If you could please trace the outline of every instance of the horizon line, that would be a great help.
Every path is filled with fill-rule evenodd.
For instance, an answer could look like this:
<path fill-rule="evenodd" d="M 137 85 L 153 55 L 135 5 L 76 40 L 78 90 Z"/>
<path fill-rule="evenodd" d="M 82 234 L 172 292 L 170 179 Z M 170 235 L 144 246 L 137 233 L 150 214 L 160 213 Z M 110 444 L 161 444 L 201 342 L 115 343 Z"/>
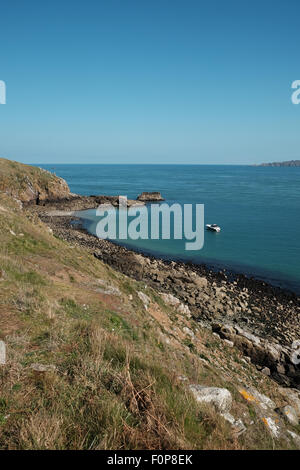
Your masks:
<path fill-rule="evenodd" d="M 251 166 L 260 165 L 262 164 L 246 163 L 191 163 L 70 163 L 24 163 L 30 165 L 51 165 L 55 166 L 64 165 L 76 165 L 80 166 L 93 165 L 105 165 L 109 166 L 116 165 L 129 165 L 152 166 L 161 166 L 165 165 L 172 166 Z"/>

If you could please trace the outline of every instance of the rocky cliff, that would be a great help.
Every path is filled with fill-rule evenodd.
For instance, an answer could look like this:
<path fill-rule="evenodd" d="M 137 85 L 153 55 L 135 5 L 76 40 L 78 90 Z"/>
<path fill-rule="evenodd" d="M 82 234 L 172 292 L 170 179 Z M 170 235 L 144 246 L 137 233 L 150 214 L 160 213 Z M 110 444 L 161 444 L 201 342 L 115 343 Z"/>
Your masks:
<path fill-rule="evenodd" d="M 164 201 L 164 199 L 161 194 L 160 192 L 144 192 L 140 194 L 137 199 L 138 201 L 147 202 L 157 202 Z"/>
<path fill-rule="evenodd" d="M 38 204 L 44 201 L 52 201 L 64 199 L 71 196 L 70 190 L 66 181 L 43 169 L 0 158 L 0 191 L 16 198 L 25 203 L 29 203 Z"/>

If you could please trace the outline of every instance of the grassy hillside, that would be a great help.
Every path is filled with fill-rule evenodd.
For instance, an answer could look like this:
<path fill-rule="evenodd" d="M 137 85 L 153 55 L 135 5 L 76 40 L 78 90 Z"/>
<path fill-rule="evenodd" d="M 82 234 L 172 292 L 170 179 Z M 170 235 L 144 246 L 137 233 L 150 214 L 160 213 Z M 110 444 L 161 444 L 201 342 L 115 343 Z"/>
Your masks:
<path fill-rule="evenodd" d="M 8 361 L 0 367 L 0 449 L 226 449 L 293 448 L 295 444 L 285 437 L 275 439 L 260 414 L 257 401 L 248 400 L 240 390 L 241 386 L 253 386 L 275 401 L 278 407 L 285 403 L 277 385 L 261 374 L 235 350 L 209 331 L 200 327 L 187 315 L 166 304 L 159 293 L 109 268 L 82 248 L 76 247 L 54 237 L 46 225 L 42 224 L 37 217 L 21 209 L 15 200 L 3 193 L 0 196 L 0 339 L 6 343 Z M 246 432 L 238 436 L 230 425 L 213 406 L 197 403 L 189 388 L 192 383 L 210 386 L 224 387 L 231 392 L 233 398 L 232 415 L 245 423 Z M 19 178 L 10 170 L 10 178 Z"/>
<path fill-rule="evenodd" d="M 69 189 L 67 183 L 62 179 L 49 172 L 39 168 L 0 158 L 0 192 L 4 192 L 17 198 L 24 202 L 36 201 L 37 197 L 41 201 L 48 199 L 57 199 L 67 197 L 69 194 Z"/>

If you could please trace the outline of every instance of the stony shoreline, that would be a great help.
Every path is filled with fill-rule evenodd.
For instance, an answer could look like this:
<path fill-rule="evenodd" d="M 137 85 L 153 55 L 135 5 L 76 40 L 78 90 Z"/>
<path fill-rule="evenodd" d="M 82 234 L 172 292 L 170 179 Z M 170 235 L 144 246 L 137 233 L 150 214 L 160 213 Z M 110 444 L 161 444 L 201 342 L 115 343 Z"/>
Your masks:
<path fill-rule="evenodd" d="M 139 281 L 143 281 L 155 289 L 183 302 L 186 307 L 186 313 L 192 316 L 194 320 L 205 326 L 243 352 L 247 360 L 251 360 L 264 374 L 269 375 L 281 385 L 300 389 L 300 368 L 292 360 L 292 342 L 299 340 L 300 322 L 300 299 L 296 294 L 270 285 L 262 281 L 249 278 L 241 274 L 232 276 L 224 271 L 215 272 L 202 265 L 186 264 L 182 262 L 168 261 L 138 253 L 110 241 L 102 240 L 86 232 L 73 212 L 83 208 L 87 209 L 91 202 L 97 206 L 100 197 L 77 197 L 75 201 L 61 201 L 43 206 L 30 206 L 28 209 L 37 213 L 39 217 L 56 235 L 72 244 L 85 247 L 97 258 L 121 272 Z M 111 201 L 111 197 L 101 196 L 101 202 Z"/>

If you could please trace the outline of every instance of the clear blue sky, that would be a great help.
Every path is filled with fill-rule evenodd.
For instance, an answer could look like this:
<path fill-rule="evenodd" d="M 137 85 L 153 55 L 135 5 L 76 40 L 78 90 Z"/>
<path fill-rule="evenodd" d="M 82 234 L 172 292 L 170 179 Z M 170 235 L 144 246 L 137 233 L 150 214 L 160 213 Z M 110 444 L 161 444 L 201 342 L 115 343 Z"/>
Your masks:
<path fill-rule="evenodd" d="M 0 105 L 0 156 L 29 163 L 248 163 L 278 160 L 300 159 L 300 106 L 291 105 L 291 83 L 300 78 L 300 0 L 205 1 L 197 0 L 153 0 L 17 1 L 1 2 L 0 39 L 0 78 L 7 84 L 7 105 Z"/>

